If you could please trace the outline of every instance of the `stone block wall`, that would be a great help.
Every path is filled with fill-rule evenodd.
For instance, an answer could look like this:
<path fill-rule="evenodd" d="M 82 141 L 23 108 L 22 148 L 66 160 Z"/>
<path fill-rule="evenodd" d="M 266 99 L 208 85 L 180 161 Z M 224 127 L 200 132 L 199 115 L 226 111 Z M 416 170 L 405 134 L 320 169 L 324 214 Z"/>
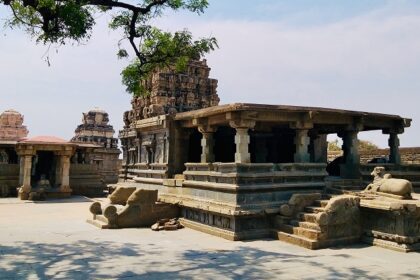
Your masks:
<path fill-rule="evenodd" d="M 403 147 L 398 150 L 400 150 L 401 158 L 401 162 L 407 164 L 420 164 L 420 147 Z M 389 149 L 378 149 L 371 151 L 360 151 L 360 159 L 361 163 L 366 163 L 374 158 L 381 157 L 389 157 Z M 342 151 L 328 151 L 328 160 L 329 162 L 342 155 Z"/>
<path fill-rule="evenodd" d="M 17 164 L 0 164 L 0 197 L 13 196 L 17 195 L 16 194 L 16 190 L 19 186 L 19 165 Z"/>
<path fill-rule="evenodd" d="M 71 164 L 70 171 L 70 185 L 72 189 L 72 194 L 79 195 L 84 195 L 90 197 L 103 196 L 106 186 L 103 179 L 95 165 L 85 164 Z"/>

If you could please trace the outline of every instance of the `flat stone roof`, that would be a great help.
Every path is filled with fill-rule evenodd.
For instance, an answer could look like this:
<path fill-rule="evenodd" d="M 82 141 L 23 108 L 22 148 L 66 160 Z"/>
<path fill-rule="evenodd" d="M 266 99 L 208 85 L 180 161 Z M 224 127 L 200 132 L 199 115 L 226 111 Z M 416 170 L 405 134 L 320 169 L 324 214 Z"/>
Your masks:
<path fill-rule="evenodd" d="M 57 144 L 62 145 L 69 144 L 71 145 L 72 143 L 68 141 L 58 137 L 52 136 L 37 136 L 30 138 L 18 142 L 21 144 L 21 143 L 26 144 Z"/>
<path fill-rule="evenodd" d="M 313 124 L 320 133 L 337 133 L 348 128 L 362 131 L 375 130 L 392 130 L 402 134 L 405 127 L 411 126 L 411 119 L 402 117 L 398 115 L 336 109 L 328 108 L 279 105 L 274 105 L 239 103 L 230 104 L 222 105 L 181 113 L 177 113 L 174 117 L 175 121 L 179 121 L 183 127 L 196 127 L 203 122 L 210 126 L 218 126 L 229 125 L 229 120 L 252 120 L 270 126 L 293 124 Z"/>
<path fill-rule="evenodd" d="M 410 119 L 404 118 L 398 115 L 378 113 L 360 111 L 356 111 L 339 109 L 316 107 L 297 106 L 285 105 L 272 105 L 264 104 L 242 103 L 231 103 L 233 104 L 228 104 L 210 107 L 187 112 L 177 113 L 175 117 L 176 120 L 180 120 L 189 118 L 194 117 L 204 117 L 227 112 L 240 111 L 272 111 L 295 112 L 301 112 L 303 113 L 312 111 L 315 112 L 333 113 L 340 114 L 351 115 L 357 117 L 369 116 L 373 116 L 398 120 L 412 120 Z"/>

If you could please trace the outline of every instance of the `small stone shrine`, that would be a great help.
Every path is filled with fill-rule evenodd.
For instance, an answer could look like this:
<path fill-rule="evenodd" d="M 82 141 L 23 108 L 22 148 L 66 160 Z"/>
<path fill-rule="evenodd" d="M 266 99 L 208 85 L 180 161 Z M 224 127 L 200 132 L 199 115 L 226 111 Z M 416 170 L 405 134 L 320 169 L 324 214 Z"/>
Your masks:
<path fill-rule="evenodd" d="M 420 166 L 402 164 L 398 137 L 411 123 L 411 119 L 394 115 L 324 108 L 236 103 L 221 106 L 216 91 L 217 81 L 209 78 L 210 70 L 204 61 L 191 61 L 186 71 L 178 73 L 170 69 L 157 70 L 141 83 L 149 93 L 146 97 L 133 97 L 131 110 L 124 113 L 124 129 L 119 132 L 123 153 L 123 161 L 119 182 L 114 188 L 133 187 L 158 191 L 159 201 L 180 206 L 180 222 L 184 226 L 232 240 L 240 240 L 273 237 L 313 249 L 358 242 L 367 229 L 373 234 L 381 230 L 379 225 L 370 224 L 363 218 L 367 199 L 354 192 L 363 190 L 370 180 L 370 174 L 375 165 L 361 164 L 358 146 L 358 133 L 365 131 L 381 131 L 389 137 L 389 161 L 385 166 L 387 172 L 410 181 L 413 189 L 420 186 Z M 332 163 L 327 162 L 327 138 L 328 134 L 336 134 L 343 139 L 343 156 Z M 420 233 L 416 230 L 409 232 L 410 242 L 418 242 Z M 410 218 L 401 222 L 419 224 L 418 215 L 410 214 Z M 385 230 L 381 237 L 393 235 Z M 378 223 L 388 223 L 384 217 Z M 409 250 L 415 250 L 417 246 L 409 246 Z M 378 237 L 370 243 L 377 244 Z"/>
<path fill-rule="evenodd" d="M 84 115 L 84 123 L 77 128 L 75 137 L 71 142 L 52 136 L 38 136 L 27 139 L 28 130 L 23 124 L 23 115 L 13 110 L 8 110 L 0 115 L 0 196 L 11 196 L 18 195 L 22 200 L 30 199 L 59 198 L 68 197 L 72 194 L 78 194 L 90 196 L 103 196 L 106 188 L 106 183 L 115 183 L 118 179 L 118 156 L 120 152 L 117 146 L 118 140 L 113 138 L 114 130 L 108 123 L 108 114 L 100 110 L 93 110 Z"/>

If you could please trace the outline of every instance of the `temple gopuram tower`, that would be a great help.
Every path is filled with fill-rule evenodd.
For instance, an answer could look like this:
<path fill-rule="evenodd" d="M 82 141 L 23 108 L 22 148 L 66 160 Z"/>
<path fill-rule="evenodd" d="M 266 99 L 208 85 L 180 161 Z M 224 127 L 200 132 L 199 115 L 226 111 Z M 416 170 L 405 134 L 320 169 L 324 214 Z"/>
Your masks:
<path fill-rule="evenodd" d="M 112 125 L 109 124 L 109 118 L 108 113 L 98 108 L 96 108 L 86 113 L 83 113 L 82 123 L 77 127 L 75 131 L 75 136 L 70 140 L 73 142 L 80 142 L 93 143 L 101 146 L 105 148 L 116 148 L 118 144 L 118 139 L 113 138 L 115 132 Z"/>
<path fill-rule="evenodd" d="M 109 124 L 109 116 L 107 112 L 98 108 L 96 108 L 86 113 L 83 113 L 82 124 L 78 125 L 75 131 L 75 135 L 71 140 L 71 142 L 79 144 L 75 154 L 72 159 L 73 164 L 77 164 L 88 165 L 92 164 L 97 166 L 97 168 L 105 183 L 116 183 L 118 180 L 118 159 L 120 152 L 118 148 L 118 139 L 113 137 L 115 132 L 112 125 Z"/>
<path fill-rule="evenodd" d="M 148 78 L 140 81 L 141 86 L 150 94 L 143 97 L 134 97 L 131 102 L 132 106 L 132 110 L 125 112 L 124 117 L 125 128 L 128 128 L 134 121 L 161 115 L 168 114 L 173 115 L 177 113 L 200 109 L 218 105 L 220 100 L 217 94 L 217 80 L 209 78 L 210 69 L 207 65 L 206 59 L 200 61 L 194 60 L 189 63 L 185 71 L 178 73 L 175 69 L 167 68 L 155 70 Z"/>
<path fill-rule="evenodd" d="M 217 80 L 209 78 L 210 70 L 205 59 L 190 61 L 185 70 L 181 72 L 177 71 L 172 67 L 157 69 L 146 78 L 139 82 L 148 94 L 138 97 L 133 97 L 131 102 L 132 108 L 124 113 L 124 129 L 119 134 L 123 151 L 123 165 L 127 170 L 129 166 L 144 173 L 148 170 L 157 170 L 155 177 L 163 178 L 167 178 L 169 173 L 172 173 L 169 162 L 173 162 L 172 157 L 181 159 L 175 152 L 169 152 L 169 140 L 174 138 L 173 118 L 179 113 L 196 110 L 218 105 L 220 100 L 217 94 Z M 132 177 L 125 172 L 125 177 Z"/>
<path fill-rule="evenodd" d="M 14 110 L 10 109 L 3 112 L 0 116 L 0 140 L 17 141 L 26 137 L 27 137 L 28 133 L 27 127 L 23 125 L 24 116 Z"/>

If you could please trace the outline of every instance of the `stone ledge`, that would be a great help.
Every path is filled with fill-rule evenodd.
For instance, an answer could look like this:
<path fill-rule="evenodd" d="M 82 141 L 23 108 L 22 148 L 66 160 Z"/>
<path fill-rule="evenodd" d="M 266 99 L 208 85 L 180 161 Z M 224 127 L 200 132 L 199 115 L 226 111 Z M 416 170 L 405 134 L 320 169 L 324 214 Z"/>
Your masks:
<path fill-rule="evenodd" d="M 225 239 L 233 241 L 247 240 L 261 238 L 266 238 L 271 236 L 269 229 L 257 230 L 248 230 L 240 232 L 235 232 L 215 227 L 210 226 L 183 218 L 179 219 L 183 226 L 205 233 L 224 238 Z"/>

